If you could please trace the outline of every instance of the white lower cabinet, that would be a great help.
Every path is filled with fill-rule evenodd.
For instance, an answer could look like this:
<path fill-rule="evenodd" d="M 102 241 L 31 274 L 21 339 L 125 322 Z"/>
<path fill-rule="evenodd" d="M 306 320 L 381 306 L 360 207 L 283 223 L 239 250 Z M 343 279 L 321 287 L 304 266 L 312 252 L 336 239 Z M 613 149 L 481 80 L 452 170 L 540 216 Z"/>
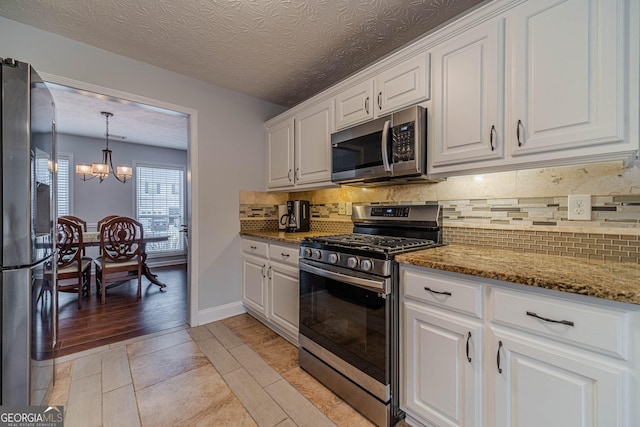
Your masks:
<path fill-rule="evenodd" d="M 589 426 L 630 426 L 638 424 L 627 423 L 624 413 L 626 404 L 624 397 L 624 387 L 628 374 L 625 370 L 603 360 L 593 360 L 586 351 L 584 358 L 569 352 L 565 349 L 546 342 L 533 342 L 522 336 L 496 332 L 493 345 L 495 352 L 495 367 L 491 376 L 495 381 L 495 398 L 490 400 L 494 404 L 495 418 L 494 426 L 532 427 L 547 426 L 578 427 Z"/>
<path fill-rule="evenodd" d="M 441 313 L 424 305 L 406 301 L 404 305 L 406 339 L 405 356 L 406 370 L 411 374 L 406 376 L 404 409 L 410 410 L 412 415 L 420 418 L 422 422 L 437 426 L 472 426 L 479 425 L 482 405 L 481 395 L 482 373 L 482 347 L 483 337 L 482 324 L 451 316 L 447 313 Z"/>
<path fill-rule="evenodd" d="M 531 427 L 548 426 L 577 427 L 628 427 L 640 425 L 640 411 L 636 408 L 640 392 L 640 334 L 640 307 L 593 299 L 585 301 L 578 296 L 436 270 L 402 265 L 400 269 L 401 299 L 401 404 L 410 425 L 443 426 Z"/>
<path fill-rule="evenodd" d="M 298 245 L 277 244 L 243 237 L 243 284 L 242 301 L 246 309 L 272 329 L 288 340 L 297 344 L 298 338 L 299 275 L 298 264 Z"/>

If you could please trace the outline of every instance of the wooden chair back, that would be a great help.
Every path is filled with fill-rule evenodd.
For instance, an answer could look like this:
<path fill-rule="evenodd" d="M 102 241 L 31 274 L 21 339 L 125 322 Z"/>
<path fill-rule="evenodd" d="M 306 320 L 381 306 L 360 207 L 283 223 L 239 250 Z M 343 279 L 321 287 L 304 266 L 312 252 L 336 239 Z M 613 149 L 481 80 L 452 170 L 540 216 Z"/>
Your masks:
<path fill-rule="evenodd" d="M 86 232 L 87 230 L 87 222 L 82 219 L 78 217 L 69 215 L 67 215 L 59 217 L 59 219 L 64 219 L 72 221 L 77 223 L 82 226 L 82 231 Z"/>
<path fill-rule="evenodd" d="M 83 242 L 83 228 L 81 224 L 75 221 L 63 217 L 59 217 L 57 225 L 57 239 L 56 244 L 58 252 L 57 267 L 57 273 L 58 283 L 57 290 L 64 292 L 74 292 L 78 294 L 78 309 L 82 306 L 82 298 L 83 294 L 88 294 L 91 280 L 91 260 L 83 257 L 82 253 L 84 249 Z M 52 269 L 45 269 L 45 279 L 49 280 L 52 273 Z M 68 284 L 62 284 L 61 282 L 75 278 L 75 282 Z"/>
<path fill-rule="evenodd" d="M 118 215 L 108 215 L 98 221 L 96 229 L 96 231 L 100 232 L 103 224 L 111 219 L 118 217 Z"/>
<path fill-rule="evenodd" d="M 121 262 L 129 261 L 137 257 L 140 258 L 142 254 L 143 234 L 143 229 L 142 224 L 130 217 L 116 216 L 101 224 L 100 233 L 100 247 L 104 261 Z"/>

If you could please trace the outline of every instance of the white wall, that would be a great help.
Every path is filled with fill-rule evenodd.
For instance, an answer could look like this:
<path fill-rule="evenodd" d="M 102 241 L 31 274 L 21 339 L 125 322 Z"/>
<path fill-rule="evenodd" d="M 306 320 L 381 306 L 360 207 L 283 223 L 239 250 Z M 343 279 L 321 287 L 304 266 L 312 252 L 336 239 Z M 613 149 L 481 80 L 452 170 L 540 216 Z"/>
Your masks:
<path fill-rule="evenodd" d="M 135 217 L 134 189 L 135 181 L 122 184 L 110 176 L 101 183 L 96 179 L 83 182 L 79 176 L 75 174 L 75 163 L 91 163 L 100 160 L 105 144 L 104 139 L 89 138 L 72 135 L 57 134 L 57 147 L 58 153 L 65 153 L 73 155 L 73 163 L 70 174 L 73 204 L 70 208 L 70 214 L 80 217 L 92 224 L 107 215 L 114 214 Z M 187 152 L 182 150 L 168 149 L 118 141 L 110 141 L 114 166 L 121 165 L 135 166 L 135 162 L 145 162 L 163 165 L 171 165 L 187 167 Z"/>
<path fill-rule="evenodd" d="M 0 17 L 0 57 L 9 57 L 32 64 L 38 71 L 198 110 L 197 175 L 190 178 L 198 184 L 197 202 L 199 223 L 191 225 L 198 233 L 198 246 L 191 248 L 198 262 L 197 283 L 191 284 L 198 287 L 198 308 L 200 312 L 219 306 L 239 301 L 241 294 L 241 256 L 238 211 L 240 189 L 265 189 L 265 151 L 263 122 L 285 110 L 282 107 L 152 66 Z"/>

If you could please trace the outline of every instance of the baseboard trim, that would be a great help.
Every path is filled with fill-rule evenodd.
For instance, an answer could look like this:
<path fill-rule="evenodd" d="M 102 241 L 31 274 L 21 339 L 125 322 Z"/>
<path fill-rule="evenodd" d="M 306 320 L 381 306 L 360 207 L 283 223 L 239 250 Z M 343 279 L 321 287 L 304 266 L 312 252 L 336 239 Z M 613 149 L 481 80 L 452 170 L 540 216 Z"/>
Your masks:
<path fill-rule="evenodd" d="M 191 325 L 192 327 L 209 323 L 224 319 L 233 316 L 245 313 L 247 311 L 241 301 L 231 303 L 199 311 L 198 314 L 198 325 Z"/>

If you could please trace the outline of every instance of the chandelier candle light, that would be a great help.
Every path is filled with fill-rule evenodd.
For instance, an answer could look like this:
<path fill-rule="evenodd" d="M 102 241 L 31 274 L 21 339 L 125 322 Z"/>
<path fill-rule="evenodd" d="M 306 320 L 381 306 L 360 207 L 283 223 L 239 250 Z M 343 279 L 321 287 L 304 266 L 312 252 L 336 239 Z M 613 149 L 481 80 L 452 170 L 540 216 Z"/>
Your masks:
<path fill-rule="evenodd" d="M 84 181 L 90 180 L 94 178 L 99 178 L 100 183 L 109 176 L 109 170 L 117 180 L 125 184 L 132 176 L 132 167 L 128 166 L 119 166 L 114 170 L 112 159 L 112 152 L 109 148 L 109 119 L 114 114 L 104 111 L 100 113 L 106 118 L 106 148 L 102 150 L 103 155 L 101 163 L 93 163 L 92 165 L 84 164 L 76 164 L 76 174 L 81 175 L 81 179 Z"/>

